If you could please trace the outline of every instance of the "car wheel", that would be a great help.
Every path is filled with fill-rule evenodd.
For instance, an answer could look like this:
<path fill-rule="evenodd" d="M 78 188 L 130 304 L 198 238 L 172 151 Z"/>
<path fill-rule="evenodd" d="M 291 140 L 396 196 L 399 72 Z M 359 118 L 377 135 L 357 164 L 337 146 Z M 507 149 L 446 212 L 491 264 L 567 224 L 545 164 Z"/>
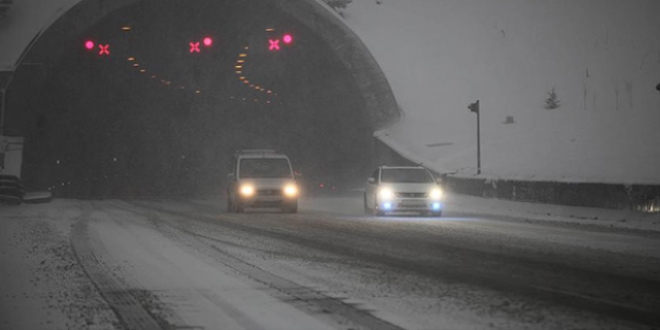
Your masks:
<path fill-rule="evenodd" d="M 441 217 L 442 213 L 442 211 L 436 211 L 438 212 L 430 211 L 425 213 L 426 216 L 435 217 Z"/>
<path fill-rule="evenodd" d="M 234 212 L 237 213 L 242 213 L 244 212 L 244 208 L 241 204 L 240 201 L 236 201 L 235 203 L 234 201 Z"/>
<path fill-rule="evenodd" d="M 281 211 L 287 213 L 297 213 L 298 208 L 298 204 L 297 201 L 295 201 L 291 203 L 283 203 L 283 205 L 281 207 Z"/>
<path fill-rule="evenodd" d="M 234 212 L 234 206 L 231 200 L 231 198 L 227 198 L 227 212 L 230 213 Z"/>
<path fill-rule="evenodd" d="M 381 210 L 378 206 L 379 205 L 374 205 L 374 208 L 372 210 L 372 214 L 374 214 L 376 216 L 385 216 L 385 212 Z"/>
<path fill-rule="evenodd" d="M 363 202 L 364 209 L 364 213 L 368 215 L 373 213 L 370 212 L 372 212 L 370 208 L 368 207 L 366 194 L 364 194 L 364 204 Z"/>

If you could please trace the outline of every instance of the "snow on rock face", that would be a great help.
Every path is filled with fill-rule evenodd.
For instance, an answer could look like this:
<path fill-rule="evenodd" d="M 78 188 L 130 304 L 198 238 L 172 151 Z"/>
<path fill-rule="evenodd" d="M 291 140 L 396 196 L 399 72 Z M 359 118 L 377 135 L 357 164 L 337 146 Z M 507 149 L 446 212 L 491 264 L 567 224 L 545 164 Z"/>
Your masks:
<path fill-rule="evenodd" d="M 354 1 L 345 12 L 346 22 L 363 40 L 381 65 L 406 116 L 403 121 L 380 136 L 384 141 L 430 167 L 443 172 L 476 173 L 476 119 L 466 106 L 479 98 L 481 105 L 482 148 L 482 170 L 486 176 L 530 179 L 640 183 L 660 183 L 660 151 L 656 141 L 660 141 L 660 96 L 654 88 L 660 78 L 660 41 L 654 31 L 660 31 L 656 13 L 660 12 L 660 3 L 656 1 L 535 1 L 506 0 L 500 1 L 417 1 L 413 3 L 383 0 L 380 5 L 373 1 Z M 561 105 L 556 109 L 544 109 L 544 103 L 553 87 Z M 513 116 L 514 124 L 504 124 L 507 116 Z"/>

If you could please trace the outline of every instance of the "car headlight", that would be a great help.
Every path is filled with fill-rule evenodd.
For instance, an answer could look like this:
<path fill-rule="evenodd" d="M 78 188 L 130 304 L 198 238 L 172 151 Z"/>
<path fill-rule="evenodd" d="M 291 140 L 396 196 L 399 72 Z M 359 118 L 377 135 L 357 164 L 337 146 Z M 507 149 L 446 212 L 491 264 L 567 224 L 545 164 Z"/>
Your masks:
<path fill-rule="evenodd" d="M 255 190 L 253 186 L 248 185 L 244 185 L 240 187 L 240 194 L 246 197 L 252 196 L 254 194 Z"/>
<path fill-rule="evenodd" d="M 391 189 L 387 188 L 381 188 L 378 193 L 378 196 L 381 198 L 386 199 L 390 199 L 394 197 L 394 194 Z"/>
<path fill-rule="evenodd" d="M 296 186 L 292 184 L 290 185 L 285 186 L 283 190 L 285 195 L 289 197 L 293 197 L 297 196 L 298 192 L 298 190 Z"/>
<path fill-rule="evenodd" d="M 432 190 L 431 191 L 429 195 L 432 199 L 440 199 L 442 198 L 444 194 L 441 188 L 436 188 Z"/>

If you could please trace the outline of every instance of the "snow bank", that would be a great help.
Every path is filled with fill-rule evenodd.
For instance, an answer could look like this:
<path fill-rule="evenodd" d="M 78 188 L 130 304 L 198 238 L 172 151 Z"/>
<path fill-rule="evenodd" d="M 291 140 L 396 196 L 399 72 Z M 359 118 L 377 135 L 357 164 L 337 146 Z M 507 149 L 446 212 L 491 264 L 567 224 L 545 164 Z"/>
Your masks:
<path fill-rule="evenodd" d="M 383 141 L 437 171 L 476 174 L 476 119 L 466 106 L 479 98 L 481 105 L 482 145 L 482 167 L 484 176 L 520 179 L 636 183 L 660 183 L 660 149 L 656 146 L 660 138 L 660 96 L 654 88 L 660 79 L 660 40 L 654 32 L 660 30 L 656 14 L 660 11 L 660 1 L 531 1 L 513 0 L 491 1 L 424 1 L 406 2 L 390 0 L 376 1 L 353 1 L 345 11 L 346 22 L 363 40 L 381 65 L 406 116 L 400 124 L 378 134 Z M 544 101 L 554 86 L 561 106 L 553 110 L 544 109 Z M 506 116 L 513 116 L 514 124 L 505 124 Z"/>

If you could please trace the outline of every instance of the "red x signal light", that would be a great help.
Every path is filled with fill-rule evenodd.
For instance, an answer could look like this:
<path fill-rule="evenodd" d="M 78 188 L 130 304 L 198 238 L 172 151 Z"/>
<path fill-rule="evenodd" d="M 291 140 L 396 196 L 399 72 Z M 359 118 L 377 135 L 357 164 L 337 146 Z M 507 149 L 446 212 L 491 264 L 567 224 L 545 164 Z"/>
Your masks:
<path fill-rule="evenodd" d="M 106 45 L 99 44 L 99 55 L 101 56 L 106 55 L 110 55 L 109 46 L 109 44 L 104 44 Z"/>
<path fill-rule="evenodd" d="M 280 50 L 280 46 L 279 44 L 280 40 L 278 39 L 269 39 L 269 50 L 272 51 L 276 51 Z"/>
<path fill-rule="evenodd" d="M 200 47 L 199 49 L 200 43 L 201 42 L 190 42 L 189 44 L 190 48 L 189 52 L 192 53 L 199 53 L 200 51 Z"/>

